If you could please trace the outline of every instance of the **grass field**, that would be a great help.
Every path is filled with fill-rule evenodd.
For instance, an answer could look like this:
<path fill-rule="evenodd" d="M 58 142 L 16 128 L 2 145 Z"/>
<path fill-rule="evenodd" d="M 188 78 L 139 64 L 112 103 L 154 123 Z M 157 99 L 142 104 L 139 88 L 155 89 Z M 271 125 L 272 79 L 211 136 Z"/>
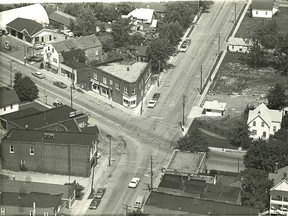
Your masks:
<path fill-rule="evenodd" d="M 249 33 L 249 31 L 253 30 L 256 27 L 260 25 L 267 19 L 259 18 L 253 18 L 249 15 L 250 13 L 248 10 L 243 20 L 242 21 L 240 26 L 235 36 L 235 37 L 246 38 L 248 37 Z M 288 8 L 286 7 L 281 7 L 279 13 L 273 16 L 273 19 L 276 20 L 276 26 L 277 32 L 284 33 L 288 33 Z"/>

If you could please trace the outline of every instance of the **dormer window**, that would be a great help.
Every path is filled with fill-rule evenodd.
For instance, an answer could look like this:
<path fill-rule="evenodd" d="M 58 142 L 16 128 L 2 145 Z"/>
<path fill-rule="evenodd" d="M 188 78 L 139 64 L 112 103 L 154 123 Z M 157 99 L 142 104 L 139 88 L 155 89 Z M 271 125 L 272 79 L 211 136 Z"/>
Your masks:
<path fill-rule="evenodd" d="M 253 126 L 256 126 L 256 121 L 253 121 Z"/>

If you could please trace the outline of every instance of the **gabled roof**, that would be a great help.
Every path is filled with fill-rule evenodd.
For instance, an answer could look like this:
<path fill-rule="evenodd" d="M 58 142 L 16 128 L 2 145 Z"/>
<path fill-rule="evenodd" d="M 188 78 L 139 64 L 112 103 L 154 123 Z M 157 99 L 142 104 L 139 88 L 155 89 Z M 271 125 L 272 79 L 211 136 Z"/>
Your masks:
<path fill-rule="evenodd" d="M 32 36 L 41 31 L 44 27 L 39 23 L 33 20 L 22 18 L 17 18 L 11 22 L 7 24 L 7 27 L 11 28 L 17 31 L 25 34 L 26 32 L 29 36 L 33 37 Z"/>
<path fill-rule="evenodd" d="M 54 21 L 62 24 L 68 27 L 69 27 L 71 23 L 71 19 L 73 21 L 76 21 L 76 18 L 75 17 L 61 11 L 54 11 L 54 12 L 48 15 L 50 19 Z"/>
<path fill-rule="evenodd" d="M 19 98 L 15 90 L 13 89 L 12 89 L 5 87 L 0 87 L 0 107 L 2 107 L 13 104 L 18 103 L 20 102 Z"/>
<path fill-rule="evenodd" d="M 269 173 L 268 179 L 269 178 L 271 180 L 273 180 L 274 184 L 275 185 L 276 185 L 281 182 L 285 174 L 284 174 L 285 172 L 288 176 L 288 166 L 285 166 L 285 167 L 278 169 L 277 169 L 275 173 Z"/>
<path fill-rule="evenodd" d="M 22 18 L 31 19 L 29 20 L 34 20 L 39 23 L 44 24 L 49 24 L 49 19 L 46 11 L 42 5 L 40 4 L 35 4 L 27 6 L 4 11 L 0 12 L 0 28 L 3 29 L 5 28 L 7 24 L 19 17 Z"/>
<path fill-rule="evenodd" d="M 4 141 L 31 142 L 36 143 L 34 142 L 42 143 L 40 142 L 49 143 L 63 144 L 74 145 L 72 144 L 79 145 L 89 145 L 95 140 L 98 135 L 99 134 L 89 133 L 78 132 L 56 131 L 42 130 L 20 129 L 11 129 L 7 136 L 6 136 L 1 140 Z M 48 137 L 47 134 L 53 134 L 53 137 L 51 138 Z"/>
<path fill-rule="evenodd" d="M 252 9 L 257 10 L 257 9 L 260 10 L 270 10 L 272 11 L 274 5 L 274 1 L 272 0 L 252 0 L 252 6 L 251 4 Z"/>
<path fill-rule="evenodd" d="M 248 126 L 252 121 L 258 117 L 262 118 L 263 121 L 265 121 L 269 128 L 270 127 L 272 122 L 277 122 L 281 123 L 282 121 L 282 112 L 278 110 L 276 110 L 268 109 L 266 105 L 263 103 L 262 103 L 253 110 L 249 110 L 249 113 L 247 122 Z"/>
<path fill-rule="evenodd" d="M 76 60 L 80 60 L 78 59 L 80 58 L 84 55 L 85 57 L 85 54 L 83 50 L 79 49 L 73 49 L 71 50 L 62 52 L 62 57 L 63 55 L 64 62 L 68 62 L 70 61 L 78 63 L 77 62 Z"/>
<path fill-rule="evenodd" d="M 73 49 L 83 49 L 83 50 L 95 47 L 102 46 L 102 44 L 99 40 L 95 35 L 88 35 L 90 36 L 79 37 L 61 41 L 53 42 L 51 44 L 58 53 L 65 52 L 67 52 Z"/>
<path fill-rule="evenodd" d="M 154 11 L 153 9 L 145 8 L 137 8 L 135 9 L 127 15 L 127 17 L 131 17 L 131 16 L 136 19 L 138 20 L 142 20 L 146 22 L 147 23 L 151 23 L 152 21 Z"/>

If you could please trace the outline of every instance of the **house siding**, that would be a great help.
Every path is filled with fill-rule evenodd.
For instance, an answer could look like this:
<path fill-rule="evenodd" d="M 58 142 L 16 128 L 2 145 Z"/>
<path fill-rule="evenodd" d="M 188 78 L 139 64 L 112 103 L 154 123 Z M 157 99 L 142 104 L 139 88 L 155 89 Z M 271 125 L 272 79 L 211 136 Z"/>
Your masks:
<path fill-rule="evenodd" d="M 228 46 L 228 51 L 232 52 L 236 52 L 247 53 L 250 51 L 250 47 L 240 45 L 236 45 L 230 44 Z"/>
<path fill-rule="evenodd" d="M 90 62 L 94 60 L 97 61 L 101 61 L 102 51 L 102 46 L 99 46 L 90 48 L 84 50 L 85 52 L 85 54 L 87 58 L 88 62 Z"/>
<path fill-rule="evenodd" d="M 272 18 L 273 14 L 272 9 L 271 11 L 269 10 L 265 10 L 253 9 L 252 12 L 252 17 L 257 18 Z"/>
<path fill-rule="evenodd" d="M 251 132 L 251 133 L 250 137 L 254 139 L 261 138 L 262 138 L 262 136 L 264 132 L 266 133 L 266 137 L 262 139 L 268 139 L 270 134 L 270 129 L 266 123 L 261 119 L 263 118 L 258 117 L 253 120 L 253 121 L 249 123 L 249 129 Z M 252 131 L 255 130 L 257 131 L 257 134 L 255 135 L 252 134 Z M 256 126 L 253 126 L 253 122 L 255 121 L 256 122 Z M 261 126 L 261 123 L 264 122 L 264 127 Z"/>
<path fill-rule="evenodd" d="M 3 140 L 2 143 L 2 164 L 4 169 L 9 169 L 19 171 L 20 167 L 21 160 L 25 160 L 25 167 L 30 171 L 68 175 L 69 175 L 69 148 L 70 150 L 70 165 L 71 169 L 70 175 L 79 176 L 83 176 L 87 177 L 90 173 L 90 163 L 93 161 L 89 159 L 90 153 L 90 149 L 94 146 L 91 144 L 90 146 L 84 145 L 62 144 L 56 143 L 45 143 L 36 142 L 38 143 L 26 142 L 11 142 Z M 30 147 L 34 147 L 34 155 L 30 155 Z M 14 146 L 14 153 L 10 153 L 10 145 Z"/>
<path fill-rule="evenodd" d="M 12 107 L 11 109 L 11 105 L 6 105 L 8 106 L 2 107 L 0 109 L 0 115 L 4 115 L 10 113 L 15 112 L 19 110 L 19 104 L 17 103 L 13 104 L 12 103 Z"/>

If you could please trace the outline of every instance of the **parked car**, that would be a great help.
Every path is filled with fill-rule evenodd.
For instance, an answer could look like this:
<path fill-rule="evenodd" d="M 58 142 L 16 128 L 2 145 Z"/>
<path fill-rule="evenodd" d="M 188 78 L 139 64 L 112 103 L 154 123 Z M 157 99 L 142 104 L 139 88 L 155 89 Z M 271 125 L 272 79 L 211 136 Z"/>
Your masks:
<path fill-rule="evenodd" d="M 96 210 L 100 203 L 101 203 L 101 199 L 94 197 L 89 207 L 89 209 L 94 210 Z"/>
<path fill-rule="evenodd" d="M 70 37 L 74 37 L 74 35 L 72 31 L 68 29 L 65 29 L 60 31 L 65 35 L 69 36 Z"/>
<path fill-rule="evenodd" d="M 41 62 L 43 59 L 43 57 L 35 55 L 34 56 L 28 57 L 27 60 L 29 62 Z"/>
<path fill-rule="evenodd" d="M 153 100 L 157 100 L 158 101 L 160 97 L 160 93 L 154 93 L 152 97 Z"/>
<path fill-rule="evenodd" d="M 38 71 L 36 72 L 32 72 L 32 76 L 33 75 L 38 78 L 40 79 L 44 79 L 45 77 L 45 76 L 42 72 Z"/>
<path fill-rule="evenodd" d="M 189 46 L 191 43 L 191 39 L 185 39 L 185 40 L 181 45 L 179 51 L 182 52 L 186 52 L 189 47 Z"/>
<path fill-rule="evenodd" d="M 97 198 L 101 199 L 104 195 L 106 191 L 106 188 L 99 188 L 96 193 L 95 196 L 95 198 Z"/>
<path fill-rule="evenodd" d="M 150 100 L 149 99 L 148 106 L 146 107 L 150 108 L 154 108 L 156 106 L 157 100 L 152 100 L 154 99 Z"/>
<path fill-rule="evenodd" d="M 35 43 L 34 46 L 35 51 L 36 50 L 43 49 L 45 44 L 46 43 Z"/>
<path fill-rule="evenodd" d="M 55 107 L 58 107 L 64 105 L 60 100 L 61 99 L 57 98 L 56 99 L 53 103 L 54 108 Z"/>
<path fill-rule="evenodd" d="M 128 186 L 130 188 L 136 188 L 139 182 L 140 182 L 140 178 L 136 177 L 133 177 Z"/>
<path fill-rule="evenodd" d="M 53 84 L 54 85 L 63 89 L 68 87 L 67 86 L 67 85 L 60 81 L 54 81 Z"/>

